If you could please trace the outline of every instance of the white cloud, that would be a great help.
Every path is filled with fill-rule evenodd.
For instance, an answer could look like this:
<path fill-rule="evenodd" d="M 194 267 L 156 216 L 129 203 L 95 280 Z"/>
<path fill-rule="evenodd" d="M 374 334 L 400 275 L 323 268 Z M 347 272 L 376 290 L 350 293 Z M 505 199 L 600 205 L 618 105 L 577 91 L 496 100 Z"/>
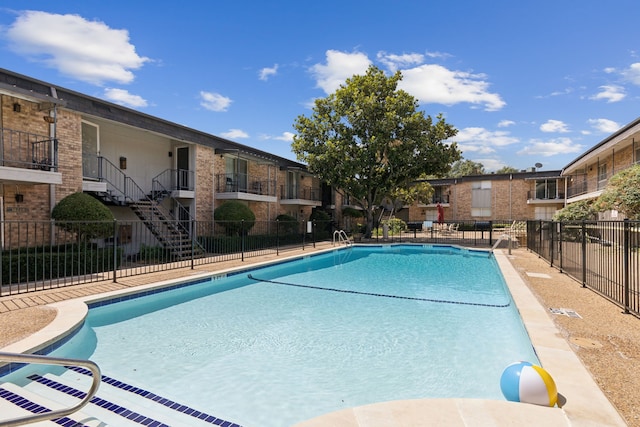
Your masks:
<path fill-rule="evenodd" d="M 519 139 L 510 135 L 508 131 L 491 131 L 484 128 L 476 127 L 471 127 L 467 128 L 461 129 L 453 140 L 461 144 L 463 143 L 467 145 L 494 147 L 501 147 L 513 144 L 518 143 Z"/>
<path fill-rule="evenodd" d="M 357 74 L 364 74 L 371 63 L 371 62 L 365 54 L 359 52 L 347 53 L 329 49 L 326 53 L 326 64 L 316 64 L 311 67 L 310 70 L 317 83 L 317 87 L 321 88 L 327 94 L 333 93 L 342 84 L 349 78 Z"/>
<path fill-rule="evenodd" d="M 383 51 L 379 51 L 377 55 L 377 60 L 386 66 L 390 71 L 394 72 L 400 68 L 405 67 L 413 66 L 424 63 L 424 55 L 422 54 L 414 53 L 398 55 L 396 54 L 389 54 Z"/>
<path fill-rule="evenodd" d="M 439 65 L 431 64 L 427 64 L 407 70 L 402 70 L 403 80 L 399 83 L 399 87 L 416 97 L 423 103 L 438 103 L 446 105 L 452 105 L 465 102 L 467 103 L 484 105 L 485 111 L 494 111 L 502 109 L 506 104 L 499 95 L 488 91 L 489 84 L 484 80 L 486 76 L 482 74 L 475 74 L 459 71 L 453 71 Z"/>
<path fill-rule="evenodd" d="M 532 139 L 526 147 L 516 153 L 519 155 L 531 155 L 549 157 L 556 155 L 574 153 L 578 153 L 583 151 L 583 146 L 579 144 L 574 144 L 570 138 L 563 137 L 561 138 L 554 138 L 547 140 Z"/>
<path fill-rule="evenodd" d="M 508 127 L 516 124 L 514 123 L 516 122 L 509 120 L 503 120 L 499 122 L 497 126 L 500 127 Z"/>
<path fill-rule="evenodd" d="M 278 140 L 287 142 L 291 142 L 293 141 L 294 133 L 290 132 L 283 132 L 282 134 L 278 136 L 262 135 L 261 138 L 267 140 Z"/>
<path fill-rule="evenodd" d="M 146 100 L 140 96 L 131 94 L 126 90 L 114 88 L 108 88 L 104 90 L 104 94 L 105 98 L 113 102 L 124 106 L 136 108 L 142 107 L 146 107 L 148 104 Z"/>
<path fill-rule="evenodd" d="M 216 93 L 201 91 L 200 94 L 201 100 L 200 105 L 209 110 L 217 112 L 222 112 L 226 111 L 232 102 L 230 98 L 224 96 Z"/>
<path fill-rule="evenodd" d="M 627 80 L 636 85 L 640 85 L 640 63 L 632 63 L 629 68 L 623 71 L 622 74 Z"/>
<path fill-rule="evenodd" d="M 539 127 L 542 132 L 553 133 L 566 133 L 570 131 L 567 126 L 564 122 L 557 120 L 549 120 L 544 123 Z"/>
<path fill-rule="evenodd" d="M 267 81 L 270 76 L 273 76 L 277 74 L 278 66 L 279 68 L 278 64 L 275 64 L 274 66 L 270 68 L 266 67 L 260 70 L 259 75 L 259 79 L 263 81 Z"/>
<path fill-rule="evenodd" d="M 240 129 L 229 129 L 229 131 L 221 133 L 221 136 L 228 139 L 237 139 L 248 138 L 249 134 L 244 131 Z"/>
<path fill-rule="evenodd" d="M 617 71 L 616 68 L 612 67 L 605 67 L 603 71 L 608 74 L 611 74 L 616 72 Z"/>
<path fill-rule="evenodd" d="M 623 87 L 615 85 L 604 85 L 600 87 L 601 91 L 595 95 L 591 96 L 590 99 L 597 100 L 605 100 L 609 103 L 616 102 L 620 101 L 626 97 L 626 94 Z"/>
<path fill-rule="evenodd" d="M 111 81 L 123 84 L 130 83 L 134 78 L 133 70 L 141 68 L 149 59 L 138 55 L 129 40 L 129 34 L 127 30 L 112 29 L 101 21 L 90 21 L 78 15 L 67 14 L 63 15 L 37 11 L 23 11 L 8 28 L 6 35 L 12 51 L 31 60 L 41 62 L 65 75 L 93 84 L 99 85 Z"/>
<path fill-rule="evenodd" d="M 427 57 L 434 58 L 446 59 L 452 57 L 453 55 L 443 52 L 439 52 L 435 51 L 437 52 L 427 52 L 426 55 Z"/>
<path fill-rule="evenodd" d="M 606 133 L 614 133 L 622 127 L 617 122 L 607 119 L 589 119 L 588 122 L 591 126 L 591 127 L 599 132 Z"/>
<path fill-rule="evenodd" d="M 475 159 L 472 161 L 483 164 L 484 170 L 488 172 L 495 171 L 505 166 L 507 166 L 505 163 L 500 160 L 489 158 L 483 158 L 479 159 Z"/>

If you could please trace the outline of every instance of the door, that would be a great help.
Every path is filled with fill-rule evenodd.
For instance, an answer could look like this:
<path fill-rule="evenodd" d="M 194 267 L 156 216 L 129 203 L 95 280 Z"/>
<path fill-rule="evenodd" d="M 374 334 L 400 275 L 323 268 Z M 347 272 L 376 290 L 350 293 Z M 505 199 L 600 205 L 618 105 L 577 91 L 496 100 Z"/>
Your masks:
<path fill-rule="evenodd" d="M 177 182 L 177 189 L 182 190 L 192 190 L 189 180 L 190 173 L 189 164 L 189 147 L 179 147 L 176 151 Z"/>
<path fill-rule="evenodd" d="M 99 126 L 83 120 L 81 125 L 82 135 L 82 154 L 83 176 L 84 178 L 95 179 L 101 178 L 99 168 Z"/>

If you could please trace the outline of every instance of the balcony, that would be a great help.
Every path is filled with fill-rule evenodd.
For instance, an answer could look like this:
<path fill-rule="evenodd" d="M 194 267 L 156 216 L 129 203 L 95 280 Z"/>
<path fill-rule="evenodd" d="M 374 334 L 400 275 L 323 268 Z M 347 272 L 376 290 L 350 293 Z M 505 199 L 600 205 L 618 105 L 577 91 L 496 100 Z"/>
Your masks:
<path fill-rule="evenodd" d="M 280 188 L 280 205 L 287 205 L 310 206 L 321 206 L 321 188 L 308 186 L 296 187 L 281 185 Z"/>
<path fill-rule="evenodd" d="M 215 199 L 239 200 L 269 202 L 276 202 L 276 185 L 274 180 L 266 180 L 252 179 L 246 174 L 225 173 L 215 175 Z"/>
<path fill-rule="evenodd" d="M 58 143 L 57 139 L 47 136 L 3 128 L 0 128 L 0 182 L 22 184 L 62 184 L 62 175 L 58 171 Z"/>
<path fill-rule="evenodd" d="M 587 178 L 587 175 L 573 176 L 569 178 L 567 190 L 567 199 L 575 199 L 570 201 L 572 202 L 580 200 L 598 197 L 606 187 L 609 179 L 611 175 L 606 175 L 594 176 Z"/>

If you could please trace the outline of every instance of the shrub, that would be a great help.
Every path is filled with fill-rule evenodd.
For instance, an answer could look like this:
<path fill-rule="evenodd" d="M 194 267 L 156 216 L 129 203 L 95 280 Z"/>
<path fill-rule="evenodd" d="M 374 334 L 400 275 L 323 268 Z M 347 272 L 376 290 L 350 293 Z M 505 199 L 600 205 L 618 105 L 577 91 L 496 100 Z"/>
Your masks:
<path fill-rule="evenodd" d="M 214 219 L 217 224 L 225 228 L 227 235 L 231 236 L 236 235 L 240 235 L 243 230 L 245 234 L 255 225 L 255 215 L 247 205 L 237 201 L 227 201 L 216 209 L 214 212 Z"/>
<path fill-rule="evenodd" d="M 276 217 L 276 219 L 279 223 L 279 231 L 285 234 L 293 234 L 298 232 L 299 228 L 299 221 L 295 218 L 289 215 L 281 214 Z"/>
<path fill-rule="evenodd" d="M 584 200 L 573 203 L 558 211 L 554 214 L 553 219 L 555 221 L 574 221 L 591 220 L 595 219 L 596 211 L 593 207 L 592 201 Z"/>
<path fill-rule="evenodd" d="M 98 238 L 111 236 L 113 232 L 113 225 L 114 217 L 111 211 L 102 203 L 90 195 L 80 192 L 69 195 L 62 199 L 54 208 L 51 215 L 52 219 L 56 220 L 56 225 L 70 232 L 77 233 L 79 239 L 83 236 L 87 238 Z"/>
<path fill-rule="evenodd" d="M 315 222 L 316 226 L 316 232 L 319 237 L 330 234 L 331 230 L 331 216 L 327 212 L 318 209 L 314 209 L 309 217 L 309 221 Z"/>
<path fill-rule="evenodd" d="M 354 218 L 359 218 L 364 217 L 364 212 L 361 210 L 356 209 L 352 207 L 344 207 L 342 211 L 342 215 L 345 217 Z"/>

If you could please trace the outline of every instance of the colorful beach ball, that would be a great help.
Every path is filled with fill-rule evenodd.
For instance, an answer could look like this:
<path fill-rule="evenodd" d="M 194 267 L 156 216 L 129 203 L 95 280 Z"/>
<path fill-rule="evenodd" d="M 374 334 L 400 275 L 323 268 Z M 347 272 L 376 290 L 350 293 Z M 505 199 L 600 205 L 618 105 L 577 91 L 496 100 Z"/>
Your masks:
<path fill-rule="evenodd" d="M 551 376 L 542 367 L 523 361 L 514 363 L 506 367 L 501 375 L 500 384 L 501 390 L 503 394 L 508 401 L 527 403 L 553 407 L 557 402 L 557 391 L 555 383 Z"/>

